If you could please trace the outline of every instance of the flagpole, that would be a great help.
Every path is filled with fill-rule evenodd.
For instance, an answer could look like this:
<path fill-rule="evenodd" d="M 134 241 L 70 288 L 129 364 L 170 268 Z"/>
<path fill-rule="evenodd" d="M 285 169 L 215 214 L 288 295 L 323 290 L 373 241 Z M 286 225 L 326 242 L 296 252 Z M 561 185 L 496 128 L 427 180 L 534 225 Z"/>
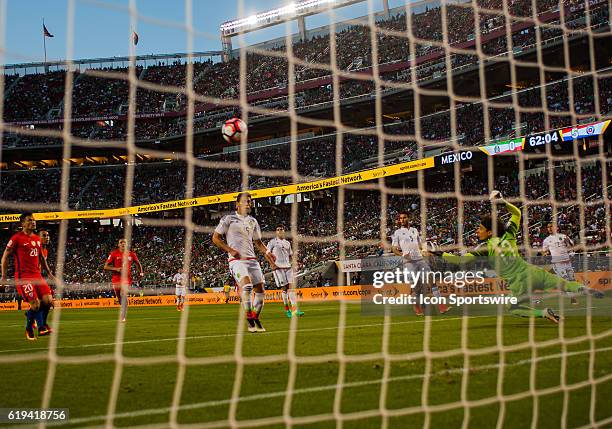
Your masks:
<path fill-rule="evenodd" d="M 44 16 L 43 19 L 43 36 L 44 54 L 44 68 L 46 73 L 47 71 L 47 60 L 46 43 L 46 36 L 44 30 L 45 26 L 44 25 Z"/>

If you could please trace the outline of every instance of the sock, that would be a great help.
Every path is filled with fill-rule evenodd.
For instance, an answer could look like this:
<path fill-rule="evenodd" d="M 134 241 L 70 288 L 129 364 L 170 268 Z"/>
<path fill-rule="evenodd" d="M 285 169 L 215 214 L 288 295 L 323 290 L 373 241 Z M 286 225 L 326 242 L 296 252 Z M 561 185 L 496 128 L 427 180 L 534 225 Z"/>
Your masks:
<path fill-rule="evenodd" d="M 254 305 L 255 312 L 257 316 L 260 314 L 263 308 L 264 304 L 265 297 L 265 293 L 256 292 L 255 294 Z"/>
<path fill-rule="evenodd" d="M 294 289 L 290 289 L 288 292 L 288 297 L 290 304 L 294 309 L 296 312 L 298 309 L 297 296 L 295 291 Z"/>
<path fill-rule="evenodd" d="M 32 322 L 34 321 L 35 317 L 35 312 L 31 309 L 29 309 L 26 313 L 26 320 L 27 320 L 26 324 L 26 328 L 32 328 Z"/>
<path fill-rule="evenodd" d="M 38 327 L 39 331 L 41 328 L 42 330 L 44 326 L 43 313 L 42 308 L 41 308 L 36 312 L 35 311 L 34 316 L 36 320 Z"/>
<path fill-rule="evenodd" d="M 50 306 L 49 306 L 45 304 L 41 304 L 41 309 L 43 317 L 43 325 L 46 326 L 47 324 L 47 320 L 50 309 Z"/>
<path fill-rule="evenodd" d="M 121 302 L 121 319 L 125 319 L 126 318 L 128 303 L 127 295 L 123 293 L 122 293 L 120 298 Z"/>
<path fill-rule="evenodd" d="M 252 292 L 253 285 L 249 283 L 242 286 L 241 294 L 241 298 L 243 309 L 246 313 L 247 314 L 247 318 L 250 318 L 250 314 L 252 310 L 251 294 Z"/>
<path fill-rule="evenodd" d="M 288 294 L 286 290 L 283 290 L 282 293 L 282 298 L 285 309 L 285 310 L 289 310 L 289 301 Z"/>

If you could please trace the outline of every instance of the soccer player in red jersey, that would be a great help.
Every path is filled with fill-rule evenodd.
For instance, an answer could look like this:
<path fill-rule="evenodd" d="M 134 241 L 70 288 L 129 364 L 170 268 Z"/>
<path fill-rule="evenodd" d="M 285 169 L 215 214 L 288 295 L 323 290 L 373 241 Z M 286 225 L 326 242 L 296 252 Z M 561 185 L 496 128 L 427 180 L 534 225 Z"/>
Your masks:
<path fill-rule="evenodd" d="M 108 257 L 104 266 L 104 270 L 112 271 L 112 282 L 114 291 L 121 304 L 121 321 L 126 322 L 127 306 L 128 302 L 127 297 L 128 290 L 132 283 L 131 266 L 135 262 L 139 270 L 140 277 L 144 277 L 144 272 L 142 267 L 135 252 L 127 250 L 127 239 L 120 239 L 118 243 L 117 249 L 113 250 Z M 123 267 L 123 261 L 124 253 L 127 253 L 126 258 L 127 263 L 125 269 L 125 273 L 122 273 Z"/>
<path fill-rule="evenodd" d="M 35 340 L 33 325 L 35 319 L 37 323 L 39 336 L 49 335 L 50 331 L 43 321 L 42 305 L 50 306 L 52 302 L 51 290 L 41 274 L 41 266 L 47 271 L 49 277 L 53 279 L 52 273 L 41 251 L 42 245 L 40 237 L 34 233 L 36 226 L 32 213 L 23 213 L 20 217 L 21 231 L 13 235 L 6 247 L 1 260 L 1 274 L 0 283 L 5 284 L 9 256 L 14 255 L 15 283 L 18 293 L 30 304 L 30 308 L 26 313 L 27 320 L 26 327 L 26 339 Z"/>

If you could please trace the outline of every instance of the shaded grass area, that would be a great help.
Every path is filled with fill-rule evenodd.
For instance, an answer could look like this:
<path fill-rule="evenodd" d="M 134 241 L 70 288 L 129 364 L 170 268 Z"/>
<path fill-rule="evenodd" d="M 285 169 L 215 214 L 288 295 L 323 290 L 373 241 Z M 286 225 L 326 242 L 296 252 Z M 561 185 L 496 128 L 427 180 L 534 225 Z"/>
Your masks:
<path fill-rule="evenodd" d="M 240 378 L 235 416 L 237 420 L 263 419 L 261 427 L 284 427 L 283 419 L 296 419 L 296 428 L 336 428 L 336 416 L 342 416 L 346 428 L 378 428 L 386 418 L 388 428 L 420 427 L 427 419 L 431 425 L 460 428 L 465 418 L 471 428 L 493 427 L 500 418 L 505 427 L 530 427 L 535 419 L 538 427 L 557 428 L 565 419 L 570 427 L 586 426 L 611 417 L 612 382 L 605 379 L 612 371 L 612 317 L 594 316 L 589 326 L 584 315 L 567 316 L 561 328 L 545 320 L 534 321 L 508 316 L 461 317 L 458 313 L 424 319 L 408 316 L 387 318 L 387 339 L 383 317 L 363 316 L 358 305 L 329 303 L 304 305 L 306 316 L 297 320 L 295 332 L 279 306 L 269 303 L 262 317 L 268 333 L 238 335 L 238 306 L 193 306 L 184 315 L 169 307 L 132 308 L 129 312 L 121 354 L 127 358 L 175 356 L 182 345 L 187 358 L 227 356 L 223 363 L 180 365 L 176 362 L 116 365 L 114 360 L 92 363 L 62 363 L 61 357 L 112 356 L 116 349 L 117 313 L 114 309 L 62 310 L 56 330 L 59 360 L 52 386 L 51 407 L 70 408 L 71 423 L 66 428 L 104 424 L 116 370 L 121 370 L 114 419 L 116 427 L 168 423 L 179 374 L 184 373 L 177 417 L 179 423 L 219 422 L 219 427 L 227 427 L 237 374 Z M 23 335 L 21 312 L 0 313 L 0 377 L 5 387 L 0 393 L 0 407 L 41 407 L 48 368 L 47 353 L 49 337 L 28 343 Z M 260 363 L 234 358 L 238 343 L 245 358 L 275 356 L 270 362 Z M 563 337 L 570 343 L 538 347 L 529 346 Z M 429 350 L 439 355 L 422 355 L 425 331 L 430 331 Z M 8 357 L 37 355 L 41 358 L 30 362 L 7 361 Z M 188 323 L 185 336 L 179 341 L 181 317 Z M 293 340 L 295 359 L 289 359 L 288 344 Z M 462 344 L 466 344 L 472 356 L 462 353 Z M 597 306 L 612 305 L 612 300 L 607 298 Z M 590 371 L 595 383 L 578 384 L 589 380 Z M 497 348 L 489 353 L 477 353 L 491 347 Z M 425 414 L 423 404 L 433 408 Z M 291 381 L 292 395 L 286 395 Z"/>

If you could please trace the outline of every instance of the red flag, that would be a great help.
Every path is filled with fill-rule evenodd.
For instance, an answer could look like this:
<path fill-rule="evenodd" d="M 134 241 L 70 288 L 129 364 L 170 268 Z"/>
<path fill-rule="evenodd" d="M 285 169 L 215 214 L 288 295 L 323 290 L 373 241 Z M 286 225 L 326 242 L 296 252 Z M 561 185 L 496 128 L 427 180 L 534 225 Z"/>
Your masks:
<path fill-rule="evenodd" d="M 137 33 L 134 31 L 133 30 L 132 38 L 134 45 L 137 45 L 139 41 L 139 37 Z"/>
<path fill-rule="evenodd" d="M 55 36 L 51 34 L 48 30 L 44 24 L 43 25 L 43 31 L 44 37 L 49 37 L 51 38 Z"/>

